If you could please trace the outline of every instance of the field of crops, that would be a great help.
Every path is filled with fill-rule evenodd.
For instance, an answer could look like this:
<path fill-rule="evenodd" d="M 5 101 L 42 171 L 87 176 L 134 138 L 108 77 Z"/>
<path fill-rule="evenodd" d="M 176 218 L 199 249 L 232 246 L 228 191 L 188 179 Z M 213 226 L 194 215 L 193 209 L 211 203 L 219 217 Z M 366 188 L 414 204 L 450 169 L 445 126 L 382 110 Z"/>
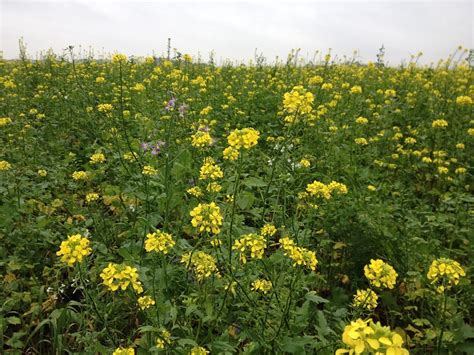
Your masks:
<path fill-rule="evenodd" d="M 471 283 L 473 216 L 474 74 L 465 61 L 454 57 L 431 66 L 386 67 L 382 62 L 365 64 L 333 62 L 329 54 L 318 63 L 303 64 L 293 58 L 277 64 L 217 65 L 199 62 L 184 54 L 174 59 L 130 58 L 117 53 L 108 60 L 77 60 L 50 55 L 39 61 L 0 61 L 0 346 L 5 353 L 58 354 L 143 354 L 156 352 L 184 354 L 381 354 L 474 353 L 473 290 Z"/>

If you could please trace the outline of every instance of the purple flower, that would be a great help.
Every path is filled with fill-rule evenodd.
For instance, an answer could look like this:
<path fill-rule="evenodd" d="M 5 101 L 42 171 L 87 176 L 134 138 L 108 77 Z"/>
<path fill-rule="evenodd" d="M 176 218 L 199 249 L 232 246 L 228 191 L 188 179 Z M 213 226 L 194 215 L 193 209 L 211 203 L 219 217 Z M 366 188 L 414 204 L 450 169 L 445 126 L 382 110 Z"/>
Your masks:
<path fill-rule="evenodd" d="M 174 98 L 173 96 L 168 102 L 165 108 L 165 110 L 169 111 L 173 108 L 174 108 L 176 100 L 175 96 Z"/>
<path fill-rule="evenodd" d="M 141 148 L 145 151 L 147 151 L 149 147 L 149 143 L 145 142 L 141 143 Z"/>
<path fill-rule="evenodd" d="M 185 113 L 186 114 L 188 107 L 186 104 L 183 104 L 179 106 L 179 113 L 180 117 L 184 117 Z"/>

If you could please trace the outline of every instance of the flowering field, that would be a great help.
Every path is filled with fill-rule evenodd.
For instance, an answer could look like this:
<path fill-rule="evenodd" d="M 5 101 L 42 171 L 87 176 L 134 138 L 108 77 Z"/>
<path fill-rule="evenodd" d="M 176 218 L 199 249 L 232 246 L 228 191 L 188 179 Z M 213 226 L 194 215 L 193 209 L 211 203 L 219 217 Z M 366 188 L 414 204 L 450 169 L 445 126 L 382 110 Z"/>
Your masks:
<path fill-rule="evenodd" d="M 470 281 L 474 199 L 472 193 L 474 75 L 471 68 L 452 58 L 433 67 L 339 64 L 328 56 L 318 64 L 296 66 L 294 62 L 266 65 L 217 66 L 193 61 L 187 54 L 174 60 L 131 59 L 117 53 L 108 61 L 62 59 L 52 55 L 41 61 L 0 61 L 0 237 L 1 241 L 0 344 L 4 352 L 53 354 L 74 353 L 129 354 L 162 353 L 195 354 L 343 354 L 472 353 L 474 349 L 473 307 L 474 294 Z"/>

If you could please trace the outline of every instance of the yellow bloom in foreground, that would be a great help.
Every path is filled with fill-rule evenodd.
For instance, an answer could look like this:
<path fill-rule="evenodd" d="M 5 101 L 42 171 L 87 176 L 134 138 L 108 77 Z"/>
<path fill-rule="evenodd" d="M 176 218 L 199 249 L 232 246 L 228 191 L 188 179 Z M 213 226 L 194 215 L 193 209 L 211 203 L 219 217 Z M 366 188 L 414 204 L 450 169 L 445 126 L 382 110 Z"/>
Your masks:
<path fill-rule="evenodd" d="M 88 193 L 86 196 L 86 201 L 87 203 L 91 203 L 98 200 L 100 196 L 99 195 L 98 193 L 92 192 L 93 193 Z"/>
<path fill-rule="evenodd" d="M 171 335 L 169 331 L 165 329 L 164 328 L 161 332 L 160 336 L 156 341 L 156 347 L 159 349 L 164 349 L 167 344 L 168 346 L 171 342 Z"/>
<path fill-rule="evenodd" d="M 2 160 L 0 162 L 0 171 L 5 171 L 11 169 L 11 165 L 8 161 Z"/>
<path fill-rule="evenodd" d="M 89 245 L 90 241 L 86 238 L 79 234 L 68 236 L 67 240 L 62 242 L 60 246 L 60 250 L 55 254 L 60 257 L 61 261 L 71 266 L 78 262 L 82 262 L 83 258 L 91 254 L 92 250 Z"/>
<path fill-rule="evenodd" d="M 429 269 L 427 276 L 430 281 L 431 279 L 431 284 L 438 285 L 437 290 L 440 293 L 444 292 L 445 289 L 448 289 L 455 285 L 459 283 L 460 278 L 466 276 L 465 271 L 457 261 L 447 258 L 440 258 L 433 261 Z"/>
<path fill-rule="evenodd" d="M 242 129 L 235 129 L 229 134 L 227 138 L 228 144 L 236 149 L 244 148 L 245 149 L 249 149 L 257 144 L 259 138 L 260 132 L 252 128 L 244 128 Z"/>
<path fill-rule="evenodd" d="M 113 106 L 111 104 L 105 103 L 103 104 L 98 104 L 97 106 L 97 110 L 100 112 L 107 113 L 112 111 L 113 110 Z"/>
<path fill-rule="evenodd" d="M 168 233 L 162 232 L 158 229 L 156 232 L 147 234 L 145 242 L 145 250 L 148 252 L 156 251 L 154 252 L 162 252 L 163 254 L 167 254 L 171 248 L 175 245 L 175 241 L 174 241 L 172 236 Z"/>
<path fill-rule="evenodd" d="M 470 105 L 474 102 L 473 101 L 470 96 L 460 96 L 456 98 L 456 103 L 459 105 Z"/>
<path fill-rule="evenodd" d="M 239 150 L 231 146 L 228 147 L 223 150 L 223 158 L 226 160 L 234 161 L 238 159 L 239 154 Z"/>
<path fill-rule="evenodd" d="M 403 338 L 398 334 L 394 332 L 387 326 L 383 326 L 378 322 L 374 323 L 371 319 L 367 320 L 357 319 L 345 327 L 342 337 L 342 340 L 347 347 L 336 350 L 336 355 L 345 354 L 375 354 L 404 355 L 409 355 L 409 351 L 403 348 Z"/>
<path fill-rule="evenodd" d="M 221 277 L 217 267 L 215 258 L 212 256 L 202 251 L 197 251 L 195 252 L 190 252 L 183 254 L 181 259 L 181 263 L 185 264 L 187 268 L 192 267 L 193 271 L 195 272 L 197 280 L 201 281 L 214 275 L 217 277 Z"/>
<path fill-rule="evenodd" d="M 233 250 L 237 250 L 240 254 L 240 261 L 245 264 L 247 261 L 246 253 L 249 253 L 252 259 L 262 259 L 266 246 L 266 241 L 264 237 L 256 234 L 247 234 L 236 240 L 235 241 L 232 247 Z"/>
<path fill-rule="evenodd" d="M 74 173 L 73 171 L 72 177 L 75 181 L 86 180 L 90 177 L 89 176 L 87 172 L 83 171 L 75 171 Z"/>
<path fill-rule="evenodd" d="M 135 352 L 134 348 L 130 347 L 129 348 L 125 348 L 119 347 L 114 351 L 112 355 L 134 355 L 135 353 Z"/>
<path fill-rule="evenodd" d="M 364 146 L 368 145 L 368 142 L 366 138 L 356 138 L 355 140 L 354 138 L 354 142 L 358 145 L 360 145 Z"/>
<path fill-rule="evenodd" d="M 274 235 L 277 231 L 277 228 L 272 224 L 266 224 L 261 228 L 260 233 L 263 236 L 270 237 Z"/>
<path fill-rule="evenodd" d="M 209 351 L 204 348 L 205 347 L 196 346 L 192 348 L 189 354 L 192 355 L 204 355 L 209 354 Z"/>
<path fill-rule="evenodd" d="M 126 55 L 125 54 L 121 54 L 117 53 L 112 56 L 112 62 L 117 63 L 122 63 L 127 61 L 128 59 Z"/>
<path fill-rule="evenodd" d="M 265 294 L 269 292 L 272 288 L 273 286 L 271 281 L 262 279 L 258 279 L 254 281 L 253 280 L 251 288 L 252 290 L 261 292 Z"/>
<path fill-rule="evenodd" d="M 303 247 L 300 247 L 295 244 L 293 240 L 288 237 L 282 237 L 279 241 L 281 247 L 284 251 L 284 255 L 288 257 L 294 261 L 293 266 L 300 265 L 304 266 L 315 272 L 318 262 L 315 252 L 307 249 Z"/>
<path fill-rule="evenodd" d="M 369 264 L 364 267 L 364 272 L 366 277 L 373 286 L 378 287 L 383 287 L 393 289 L 396 283 L 396 279 L 398 275 L 392 266 L 380 259 L 371 259 Z"/>
<path fill-rule="evenodd" d="M 359 117 L 354 121 L 358 124 L 363 125 L 364 125 L 368 123 L 368 119 L 364 117 L 361 116 Z"/>
<path fill-rule="evenodd" d="M 223 177 L 223 173 L 219 166 L 217 165 L 212 157 L 207 157 L 206 159 L 205 157 L 203 164 L 200 169 L 200 174 L 199 179 L 202 180 L 210 179 L 213 180 L 219 179 Z"/>
<path fill-rule="evenodd" d="M 47 171 L 43 169 L 39 169 L 37 172 L 38 176 L 42 177 L 46 177 L 48 173 L 47 172 Z"/>
<path fill-rule="evenodd" d="M 435 128 L 444 128 L 448 126 L 448 122 L 446 120 L 442 119 L 437 119 L 439 120 L 434 120 L 432 123 L 432 127 Z"/>
<path fill-rule="evenodd" d="M 140 308 L 140 309 L 144 310 L 152 306 L 153 305 L 155 305 L 155 301 L 150 296 L 146 295 L 146 296 L 139 297 L 137 301 Z"/>
<path fill-rule="evenodd" d="M 191 217 L 193 217 L 191 222 L 194 228 L 198 228 L 199 233 L 205 232 L 211 232 L 214 234 L 218 234 L 220 231 L 220 226 L 222 225 L 223 217 L 221 216 L 220 209 L 214 202 L 207 204 L 200 204 L 196 207 L 190 212 Z"/>
<path fill-rule="evenodd" d="M 92 155 L 90 159 L 91 164 L 95 164 L 104 163 L 106 160 L 105 155 L 101 153 L 96 153 Z"/>
<path fill-rule="evenodd" d="M 378 296 L 375 292 L 370 289 L 365 289 L 367 290 L 357 290 L 356 294 L 354 295 L 353 304 L 355 307 L 359 307 L 364 308 L 368 310 L 372 310 L 376 308 L 377 306 Z"/>
<path fill-rule="evenodd" d="M 143 288 L 138 276 L 138 271 L 136 268 L 123 264 L 109 263 L 107 267 L 103 269 L 100 275 L 103 281 L 103 283 L 108 289 L 112 291 L 116 291 L 120 289 L 124 291 L 131 285 L 134 290 L 138 293 L 143 292 Z"/>
<path fill-rule="evenodd" d="M 11 118 L 7 117 L 1 117 L 0 120 L 0 127 L 4 126 L 8 124 L 12 123 L 12 122 Z"/>
<path fill-rule="evenodd" d="M 195 147 L 200 148 L 206 147 L 212 145 L 213 141 L 213 140 L 209 132 L 200 130 L 190 137 L 192 138 L 191 144 Z"/>
<path fill-rule="evenodd" d="M 296 113 L 303 114 L 309 114 L 312 110 L 312 104 L 314 100 L 314 96 L 311 92 L 307 92 L 302 86 L 295 86 L 291 92 L 284 93 L 283 102 L 283 106 L 286 112 L 292 114 Z"/>
<path fill-rule="evenodd" d="M 145 165 L 142 170 L 142 174 L 144 175 L 151 176 L 157 175 L 158 173 L 157 169 L 154 168 L 154 167 L 147 165 Z"/>

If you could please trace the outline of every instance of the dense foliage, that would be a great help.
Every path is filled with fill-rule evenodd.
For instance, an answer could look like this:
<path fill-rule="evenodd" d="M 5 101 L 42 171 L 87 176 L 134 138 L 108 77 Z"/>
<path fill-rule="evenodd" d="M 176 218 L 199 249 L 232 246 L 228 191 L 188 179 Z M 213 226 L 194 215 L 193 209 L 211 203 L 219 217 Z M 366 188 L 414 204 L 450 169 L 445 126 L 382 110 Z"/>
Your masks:
<path fill-rule="evenodd" d="M 473 312 L 474 294 L 470 281 L 472 249 L 472 184 L 474 75 L 470 67 L 449 60 L 432 67 L 385 67 L 382 63 L 363 65 L 334 63 L 329 56 L 319 64 L 297 65 L 293 63 L 218 66 L 195 62 L 187 55 L 171 61 L 148 58 L 136 61 L 119 54 L 108 61 L 85 60 L 77 62 L 50 55 L 42 61 L 0 61 L 0 271 L 0 346 L 7 352 L 48 353 L 105 353 L 126 354 L 155 352 L 205 354 L 260 353 L 406 353 L 471 352 L 474 348 Z"/>

